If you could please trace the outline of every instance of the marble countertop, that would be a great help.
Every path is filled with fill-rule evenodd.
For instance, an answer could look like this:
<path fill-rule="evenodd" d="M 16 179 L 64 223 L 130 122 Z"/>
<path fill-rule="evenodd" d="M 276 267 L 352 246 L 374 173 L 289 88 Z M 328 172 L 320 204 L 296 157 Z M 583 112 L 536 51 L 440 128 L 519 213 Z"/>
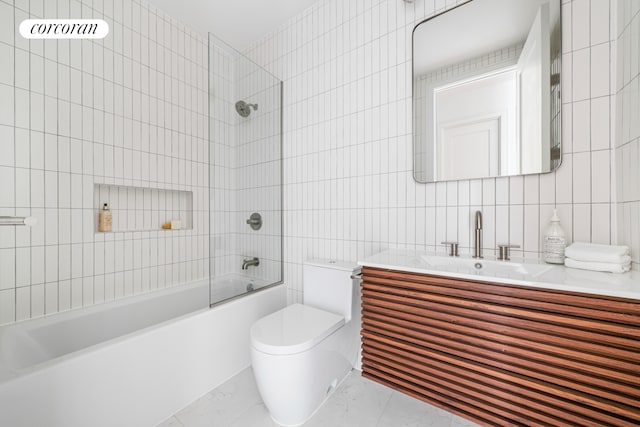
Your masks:
<path fill-rule="evenodd" d="M 452 266 L 447 266 L 442 268 L 434 267 L 425 262 L 423 258 L 436 256 L 447 258 L 446 256 L 421 251 L 398 249 L 390 249 L 369 257 L 357 263 L 362 266 L 460 278 L 464 279 L 488 281 L 499 283 L 578 292 L 601 295 L 636 299 L 640 300 L 640 271 L 633 271 L 622 274 L 606 273 L 568 268 L 561 265 L 553 265 L 531 260 L 512 259 L 510 262 L 525 266 L 533 264 L 550 267 L 540 274 L 520 274 L 516 272 L 497 272 L 490 270 L 477 270 Z M 496 261 L 487 257 L 484 261 L 506 263 L 510 261 Z M 458 259 L 472 261 L 469 256 L 462 256 Z"/>

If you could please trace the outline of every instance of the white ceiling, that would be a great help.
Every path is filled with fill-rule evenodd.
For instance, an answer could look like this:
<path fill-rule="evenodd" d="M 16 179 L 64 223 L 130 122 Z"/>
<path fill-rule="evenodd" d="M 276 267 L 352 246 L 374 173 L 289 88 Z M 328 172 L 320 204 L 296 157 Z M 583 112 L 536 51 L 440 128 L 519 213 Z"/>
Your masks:
<path fill-rule="evenodd" d="M 238 50 L 243 50 L 252 42 L 257 40 L 276 28 L 290 18 L 301 12 L 318 0 L 147 0 L 160 9 L 198 31 L 204 34 L 211 32 Z"/>

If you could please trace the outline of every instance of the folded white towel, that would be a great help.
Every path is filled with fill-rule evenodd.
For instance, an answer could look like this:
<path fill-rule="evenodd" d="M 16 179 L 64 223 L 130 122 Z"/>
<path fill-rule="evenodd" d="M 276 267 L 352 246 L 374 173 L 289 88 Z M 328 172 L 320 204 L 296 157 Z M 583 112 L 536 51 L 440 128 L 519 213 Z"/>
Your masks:
<path fill-rule="evenodd" d="M 580 261 L 589 261 L 611 263 L 626 263 L 629 253 L 629 248 L 626 246 L 619 246 L 607 245 L 588 243 L 576 242 L 566 248 L 565 252 L 565 256 Z"/>
<path fill-rule="evenodd" d="M 630 261 L 626 263 L 617 263 L 595 262 L 583 261 L 577 260 L 570 258 L 565 258 L 565 266 L 567 267 L 585 270 L 597 271 L 601 272 L 622 273 L 630 271 L 631 267 Z"/>

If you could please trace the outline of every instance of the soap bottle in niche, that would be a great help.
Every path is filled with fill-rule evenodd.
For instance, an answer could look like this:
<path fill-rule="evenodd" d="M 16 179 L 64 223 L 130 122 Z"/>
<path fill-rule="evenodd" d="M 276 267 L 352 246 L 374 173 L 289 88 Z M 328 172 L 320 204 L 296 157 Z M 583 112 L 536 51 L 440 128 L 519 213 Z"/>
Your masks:
<path fill-rule="evenodd" d="M 566 243 L 565 234 L 560 224 L 560 220 L 557 214 L 557 210 L 554 209 L 552 218 L 544 236 L 543 251 L 544 262 L 556 264 L 564 264 Z"/>
<path fill-rule="evenodd" d="M 99 214 L 98 223 L 98 232 L 112 232 L 112 214 L 110 211 L 107 203 L 104 203 L 103 207 Z"/>

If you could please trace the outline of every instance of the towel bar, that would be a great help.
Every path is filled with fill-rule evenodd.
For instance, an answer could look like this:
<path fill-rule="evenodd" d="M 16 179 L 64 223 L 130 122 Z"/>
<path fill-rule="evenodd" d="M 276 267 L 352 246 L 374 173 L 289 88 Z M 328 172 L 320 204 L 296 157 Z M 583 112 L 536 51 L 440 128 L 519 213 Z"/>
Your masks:
<path fill-rule="evenodd" d="M 0 226 L 33 226 L 37 224 L 37 218 L 33 217 L 22 217 L 4 216 L 0 216 Z"/>

